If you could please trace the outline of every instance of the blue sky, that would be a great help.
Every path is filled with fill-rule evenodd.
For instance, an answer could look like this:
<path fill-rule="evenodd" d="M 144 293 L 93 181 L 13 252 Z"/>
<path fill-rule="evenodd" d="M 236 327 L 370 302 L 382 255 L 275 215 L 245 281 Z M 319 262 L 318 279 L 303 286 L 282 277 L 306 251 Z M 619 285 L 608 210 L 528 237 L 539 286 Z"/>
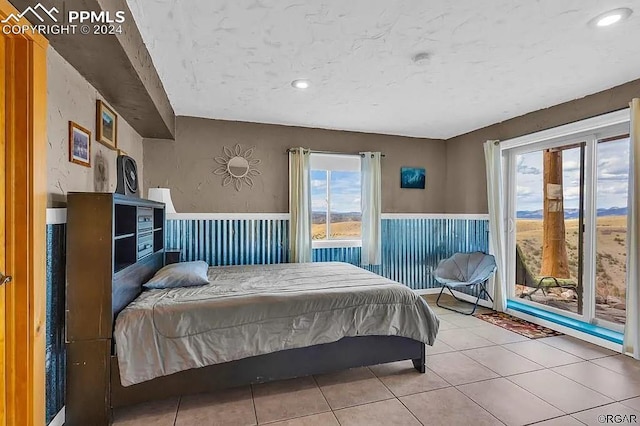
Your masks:
<path fill-rule="evenodd" d="M 331 190 L 331 211 L 336 212 L 359 212 L 361 208 L 361 185 L 360 172 L 354 172 L 332 171 L 330 184 Z M 326 171 L 311 170 L 312 211 L 327 211 L 326 201 L 327 179 Z"/>
<path fill-rule="evenodd" d="M 629 170 L 629 138 L 614 141 L 599 143 L 597 151 L 598 162 L 597 191 L 597 208 L 625 207 L 627 203 L 628 180 Z M 517 156 L 517 200 L 516 211 L 534 211 L 543 209 L 543 196 L 542 189 L 543 175 L 542 152 L 539 151 Z M 563 172 L 564 202 L 565 208 L 577 208 L 579 201 L 579 178 L 580 174 L 579 161 L 579 148 L 563 150 Z"/>

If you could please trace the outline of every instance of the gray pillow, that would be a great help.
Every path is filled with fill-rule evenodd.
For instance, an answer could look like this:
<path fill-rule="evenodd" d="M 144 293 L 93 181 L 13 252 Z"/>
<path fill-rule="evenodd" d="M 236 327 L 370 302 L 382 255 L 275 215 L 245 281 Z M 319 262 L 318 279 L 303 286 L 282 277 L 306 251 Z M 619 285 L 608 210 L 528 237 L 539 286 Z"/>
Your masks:
<path fill-rule="evenodd" d="M 193 262 L 186 262 L 170 264 L 162 268 L 146 283 L 142 286 L 149 289 L 162 289 L 178 287 L 198 286 L 210 283 L 207 278 L 208 264 L 203 261 L 195 261 Z"/>

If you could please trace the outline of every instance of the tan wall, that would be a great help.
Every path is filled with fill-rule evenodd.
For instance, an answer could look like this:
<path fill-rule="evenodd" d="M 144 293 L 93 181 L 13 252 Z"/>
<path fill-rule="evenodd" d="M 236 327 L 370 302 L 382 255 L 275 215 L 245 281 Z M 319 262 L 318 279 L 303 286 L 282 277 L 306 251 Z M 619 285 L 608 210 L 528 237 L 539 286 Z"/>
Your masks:
<path fill-rule="evenodd" d="M 48 116 L 47 120 L 48 140 L 48 207 L 64 206 L 66 201 L 66 193 L 70 191 L 94 191 L 94 184 L 96 157 L 101 154 L 106 159 L 109 192 L 116 189 L 116 161 L 117 153 L 96 141 L 96 100 L 102 98 L 95 88 L 90 84 L 69 64 L 53 48 L 49 47 L 47 58 L 48 88 Z M 92 168 L 88 168 L 69 161 L 68 129 L 69 121 L 73 121 L 92 132 L 91 153 Z M 142 137 L 125 121 L 119 116 L 117 133 L 118 147 L 126 152 L 136 160 L 140 177 L 142 180 L 143 162 L 143 154 Z"/>
<path fill-rule="evenodd" d="M 444 212 L 446 166 L 444 141 L 339 131 L 203 119 L 188 117 L 178 117 L 176 125 L 176 141 L 152 139 L 144 139 L 145 188 L 158 186 L 171 188 L 173 201 L 179 212 L 288 212 L 288 157 L 285 152 L 287 148 L 301 146 L 313 149 L 344 152 L 381 151 L 387 155 L 382 161 L 383 187 L 383 212 L 421 213 Z M 236 142 L 245 148 L 256 146 L 254 157 L 261 160 L 259 168 L 263 174 L 256 177 L 253 189 L 245 187 L 238 193 L 232 186 L 222 187 L 222 177 L 212 174 L 217 165 L 213 158 L 222 155 L 224 146 L 235 146 Z M 426 167 L 427 173 L 427 190 L 400 189 L 400 166 Z"/>
<path fill-rule="evenodd" d="M 445 204 L 447 213 L 487 213 L 486 183 L 483 144 L 486 140 L 493 139 L 504 140 L 547 129 L 614 111 L 626 108 L 632 98 L 640 96 L 640 79 L 579 99 L 541 110 L 450 139 L 446 143 L 446 195 Z"/>

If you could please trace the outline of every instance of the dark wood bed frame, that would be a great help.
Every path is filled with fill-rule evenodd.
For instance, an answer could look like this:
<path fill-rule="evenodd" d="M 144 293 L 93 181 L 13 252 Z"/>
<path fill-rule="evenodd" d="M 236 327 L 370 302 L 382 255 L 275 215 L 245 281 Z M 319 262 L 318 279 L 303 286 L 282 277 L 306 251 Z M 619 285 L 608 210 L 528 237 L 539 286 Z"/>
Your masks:
<path fill-rule="evenodd" d="M 95 288 L 86 294 L 67 297 L 79 297 L 88 303 L 80 317 L 78 312 L 68 311 L 67 322 L 73 330 L 81 323 L 84 330 L 99 330 L 98 338 L 76 340 L 67 344 L 67 368 L 66 425 L 105 425 L 111 423 L 111 410 L 118 407 L 180 395 L 199 393 L 249 384 L 306 376 L 351 368 L 411 359 L 415 368 L 421 373 L 425 373 L 426 355 L 424 343 L 398 336 L 369 336 L 347 337 L 332 343 L 281 351 L 201 368 L 188 370 L 127 387 L 121 385 L 113 335 L 116 315 L 142 292 L 142 285 L 164 265 L 164 250 L 146 257 L 113 275 L 112 283 L 101 283 L 106 287 L 105 292 Z M 93 272 L 85 267 L 83 273 L 84 282 L 95 284 L 90 278 Z M 99 304 L 103 305 L 108 299 L 111 310 L 96 312 Z M 78 255 L 73 243 L 68 249 L 68 257 Z M 68 238 L 80 237 L 68 226 Z M 75 217 L 70 213 L 70 221 Z"/>
<path fill-rule="evenodd" d="M 360 336 L 344 338 L 336 342 L 308 347 L 281 351 L 201 368 L 188 370 L 127 387 L 121 386 L 116 354 L 110 356 L 111 370 L 111 407 L 115 408 L 151 400 L 186 394 L 198 393 L 255 383 L 259 383 L 323 373 L 351 368 L 411 359 L 416 370 L 425 373 L 426 356 L 424 343 L 398 336 Z M 157 257 L 131 266 L 124 279 L 116 279 L 113 283 L 114 308 L 119 308 L 115 315 L 129 303 L 138 296 L 143 285 L 162 265 Z"/>

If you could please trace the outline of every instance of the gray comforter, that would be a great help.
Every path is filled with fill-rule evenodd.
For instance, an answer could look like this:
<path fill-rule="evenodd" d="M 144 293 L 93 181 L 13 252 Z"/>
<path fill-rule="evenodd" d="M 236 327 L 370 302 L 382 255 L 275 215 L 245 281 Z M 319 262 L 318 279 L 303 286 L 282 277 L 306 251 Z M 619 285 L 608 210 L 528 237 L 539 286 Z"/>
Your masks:
<path fill-rule="evenodd" d="M 127 386 L 185 370 L 283 350 L 333 342 L 347 336 L 370 335 L 394 335 L 406 337 L 432 345 L 437 334 L 439 321 L 423 299 L 407 287 L 349 264 L 341 263 L 308 263 L 249 266 L 214 267 L 208 270 L 210 285 L 145 291 L 118 315 L 114 332 L 122 386 Z"/>

